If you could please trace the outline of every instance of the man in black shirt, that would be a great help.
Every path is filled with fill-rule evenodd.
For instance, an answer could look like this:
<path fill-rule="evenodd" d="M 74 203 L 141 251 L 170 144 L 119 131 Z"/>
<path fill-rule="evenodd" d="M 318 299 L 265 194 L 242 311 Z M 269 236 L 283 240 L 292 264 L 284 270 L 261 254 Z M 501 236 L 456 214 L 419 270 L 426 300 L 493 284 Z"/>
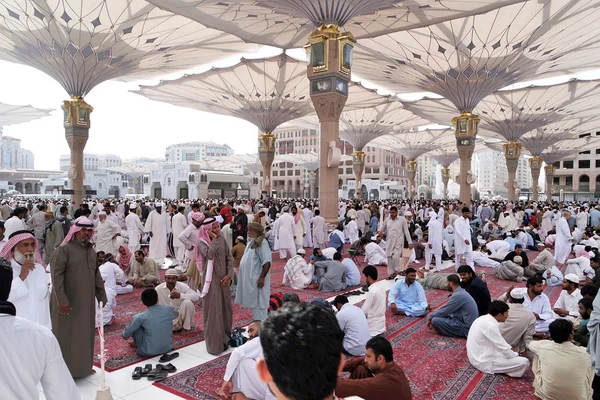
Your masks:
<path fill-rule="evenodd" d="M 476 275 L 473 269 L 469 265 L 464 265 L 459 267 L 457 271 L 461 279 L 461 287 L 467 291 L 473 298 L 477 305 L 480 316 L 487 314 L 491 301 L 491 297 L 486 284 L 480 277 Z"/>

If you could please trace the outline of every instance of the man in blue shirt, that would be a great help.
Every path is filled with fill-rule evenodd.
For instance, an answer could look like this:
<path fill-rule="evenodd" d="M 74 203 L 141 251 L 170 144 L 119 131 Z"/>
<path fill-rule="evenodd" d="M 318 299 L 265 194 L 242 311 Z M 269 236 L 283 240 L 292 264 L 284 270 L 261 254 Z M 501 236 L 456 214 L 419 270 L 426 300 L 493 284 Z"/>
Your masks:
<path fill-rule="evenodd" d="M 336 315 L 340 329 L 344 332 L 343 351 L 349 355 L 356 356 L 364 356 L 366 349 L 366 343 L 371 339 L 370 331 L 367 319 L 362 309 L 349 303 L 347 297 L 339 294 L 334 300 L 333 304 L 338 311 Z"/>
<path fill-rule="evenodd" d="M 347 283 L 349 287 L 356 286 L 360 285 L 361 281 L 361 276 L 359 270 L 354 261 L 349 258 L 344 258 L 341 253 L 337 252 L 333 256 L 334 261 L 340 261 L 346 268 L 346 275 Z"/>
<path fill-rule="evenodd" d="M 143 291 L 141 297 L 143 304 L 147 306 L 147 310 L 134 316 L 132 320 L 122 334 L 123 338 L 126 340 L 133 336 L 133 344 L 137 349 L 136 353 L 140 356 L 147 357 L 165 353 L 172 349 L 173 320 L 178 317 L 179 313 L 174 307 L 163 305 L 158 305 L 158 295 L 154 288 L 150 288 Z"/>
<path fill-rule="evenodd" d="M 475 301 L 470 294 L 465 291 L 460 285 L 460 279 L 458 275 L 452 274 L 447 277 L 447 285 L 452 294 L 447 304 L 430 314 L 428 321 L 428 327 L 432 328 L 443 336 L 460 337 L 466 338 L 473 321 L 479 317 L 479 312 Z"/>
<path fill-rule="evenodd" d="M 425 293 L 423 288 L 416 280 L 416 270 L 413 268 L 407 268 L 405 278 L 395 282 L 390 291 L 388 297 L 388 305 L 394 314 L 418 317 L 426 315 L 428 311 L 428 305 Z"/>

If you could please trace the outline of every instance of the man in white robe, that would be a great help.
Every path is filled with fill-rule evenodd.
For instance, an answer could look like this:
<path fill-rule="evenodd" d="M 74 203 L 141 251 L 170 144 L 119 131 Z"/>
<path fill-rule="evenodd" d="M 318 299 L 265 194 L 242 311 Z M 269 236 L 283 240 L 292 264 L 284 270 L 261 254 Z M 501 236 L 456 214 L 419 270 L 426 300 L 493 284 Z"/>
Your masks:
<path fill-rule="evenodd" d="M 194 303 L 199 301 L 200 297 L 197 292 L 184 283 L 177 281 L 178 273 L 173 269 L 168 269 L 165 275 L 165 282 L 157 286 L 155 289 L 158 295 L 158 304 L 171 306 L 177 309 L 179 313 L 178 317 L 173 320 L 173 331 L 182 331 L 185 335 L 191 331 L 195 309 Z"/>
<path fill-rule="evenodd" d="M 500 263 L 491 259 L 490 258 L 486 252 L 480 251 L 477 250 L 472 253 L 472 255 L 474 263 L 482 267 L 490 267 L 495 268 L 500 265 Z"/>
<path fill-rule="evenodd" d="M 561 318 L 569 320 L 574 323 L 576 319 L 580 318 L 579 307 L 578 303 L 583 297 L 580 292 L 579 285 L 579 277 L 574 274 L 565 274 L 562 284 L 562 291 L 554 305 L 553 311 L 555 318 Z"/>
<path fill-rule="evenodd" d="M 320 210 L 316 209 L 314 212 L 315 216 L 311 218 L 310 223 L 312 227 L 312 239 L 314 247 L 317 248 L 324 249 L 327 238 L 327 225 L 325 220 L 320 214 Z"/>
<path fill-rule="evenodd" d="M 525 297 L 524 305 L 529 311 L 533 313 L 536 318 L 536 336 L 538 337 L 545 338 L 545 334 L 548 330 L 550 323 L 554 321 L 554 316 L 548 296 L 543 293 L 544 287 L 544 280 L 538 276 L 528 278 L 526 285 L 527 287 L 527 293 Z"/>
<path fill-rule="evenodd" d="M 135 211 L 137 207 L 137 203 L 132 203 L 130 206 L 130 213 L 126 216 L 125 221 L 127 233 L 128 241 L 128 247 L 131 253 L 133 253 L 140 249 L 140 241 L 141 235 L 144 229 L 139 217 L 136 215 Z"/>
<path fill-rule="evenodd" d="M 47 275 L 37 248 L 38 242 L 32 233 L 26 231 L 18 231 L 13 233 L 6 244 L 0 252 L 0 256 L 10 261 L 13 271 L 12 287 L 8 299 L 17 309 L 16 316 L 23 318 L 51 329 L 48 283 Z"/>
<path fill-rule="evenodd" d="M 295 235 L 296 231 L 294 219 L 289 213 L 289 207 L 286 206 L 282 208 L 281 216 L 278 219 L 278 223 L 274 228 L 274 233 L 278 239 L 280 258 L 286 258 L 288 251 L 290 259 L 296 254 Z"/>
<path fill-rule="evenodd" d="M 589 217 L 590 217 L 588 213 L 586 212 L 585 208 L 581 207 L 578 212 L 576 218 L 576 223 L 578 228 L 582 230 L 586 230 L 585 229 L 588 225 Z"/>
<path fill-rule="evenodd" d="M 370 336 L 376 336 L 385 332 L 386 328 L 386 322 L 387 296 L 384 283 L 375 284 L 378 278 L 378 271 L 374 266 L 369 265 L 364 268 L 362 272 L 366 279 L 368 290 L 365 301 L 361 308 L 365 315 L 369 326 Z"/>
<path fill-rule="evenodd" d="M 499 323 L 504 323 L 508 317 L 509 313 L 509 306 L 505 303 L 496 299 L 490 306 L 490 313 L 482 316 L 476 319 L 471 326 L 467 338 L 467 353 L 470 363 L 476 368 L 482 372 L 491 374 L 502 373 L 518 378 L 523 376 L 525 372 L 529 369 L 530 363 L 528 359 L 524 357 L 520 357 L 518 352 L 513 351 L 510 346 L 502 336 L 499 327 Z"/>
<path fill-rule="evenodd" d="M 185 207 L 178 207 L 178 213 L 174 215 L 172 220 L 173 240 L 173 244 L 175 251 L 175 256 L 179 264 L 179 265 L 183 265 L 185 260 L 186 245 L 182 243 L 179 237 L 183 231 L 187 228 L 188 224 L 187 219 L 184 213 Z"/>
<path fill-rule="evenodd" d="M 314 215 L 312 211 L 312 206 L 309 205 L 302 210 L 303 212 L 305 225 L 306 235 L 304 236 L 304 240 L 303 247 L 305 247 L 312 248 L 313 246 L 312 236 L 311 223 L 311 219 L 312 219 Z"/>
<path fill-rule="evenodd" d="M 13 212 L 13 216 L 8 218 L 5 222 L 4 226 L 5 228 L 5 236 L 8 237 L 13 233 L 19 231 L 28 230 L 25 220 L 27 213 L 27 209 L 24 207 L 16 207 Z"/>
<path fill-rule="evenodd" d="M 544 211 L 542 215 L 541 227 L 542 229 L 546 234 L 553 229 L 553 226 L 551 218 L 552 214 L 549 209 L 548 207 L 544 207 Z"/>
<path fill-rule="evenodd" d="M 312 282 L 314 275 L 314 265 L 305 261 L 305 250 L 301 248 L 297 250 L 297 255 L 287 261 L 284 268 L 284 274 L 282 284 L 297 290 L 306 289 Z"/>
<path fill-rule="evenodd" d="M 99 269 L 105 284 L 105 289 L 108 287 L 118 295 L 127 294 L 133 292 L 133 286 L 127 283 L 127 278 L 123 270 L 114 261 L 113 254 L 104 254 L 104 263 L 99 266 Z M 116 283 L 121 281 L 121 284 Z"/>
<path fill-rule="evenodd" d="M 565 264 L 568 258 L 571 251 L 571 242 L 573 238 L 570 231 L 569 226 L 567 221 L 571 216 L 570 211 L 566 210 L 563 213 L 563 217 L 558 219 L 556 223 L 555 250 L 555 258 L 557 263 L 560 268 Z"/>
<path fill-rule="evenodd" d="M 121 234 L 121 229 L 119 225 L 107 218 L 107 215 L 105 211 L 98 212 L 99 223 L 96 229 L 96 251 L 103 251 L 106 253 L 116 254 L 121 243 L 121 241 L 117 240 Z"/>
<path fill-rule="evenodd" d="M 380 246 L 376 243 L 377 237 L 372 237 L 371 242 L 365 245 L 365 263 L 375 266 L 378 265 L 387 265 L 387 258 L 385 250 Z"/>
<path fill-rule="evenodd" d="M 426 256 L 425 265 L 425 269 L 429 271 L 433 255 L 435 256 L 436 264 L 435 271 L 437 272 L 441 271 L 443 236 L 443 227 L 437 218 L 437 215 L 434 211 L 429 212 L 428 233 L 428 240 L 426 245 L 425 258 Z"/>
<path fill-rule="evenodd" d="M 461 264 L 461 257 L 465 256 L 465 264 L 471 266 L 469 267 L 474 268 L 474 263 L 472 255 L 473 253 L 473 246 L 471 242 L 471 230 L 469 216 L 470 218 L 470 211 L 468 207 L 463 207 L 462 212 L 462 216 L 457 219 L 454 224 L 455 230 L 455 269 L 464 264 Z"/>
<path fill-rule="evenodd" d="M 359 232 L 359 236 L 360 235 L 365 233 L 366 220 L 366 215 L 363 209 L 359 208 L 356 212 L 356 221 Z"/>
<path fill-rule="evenodd" d="M 350 243 L 352 244 L 358 240 L 359 238 L 359 231 L 358 226 L 356 222 L 356 216 L 352 215 L 350 220 L 346 226 L 347 234 L 346 236 L 348 237 Z"/>
<path fill-rule="evenodd" d="M 305 220 L 303 214 L 299 212 L 296 206 L 293 206 L 291 209 L 293 218 L 294 218 L 295 229 L 294 234 L 295 232 L 295 250 L 301 249 L 303 246 L 304 238 L 306 234 L 306 227 Z"/>
<path fill-rule="evenodd" d="M 197 212 L 192 212 L 191 215 L 191 223 L 179 234 L 178 239 L 183 245 L 185 250 L 184 257 L 184 261 L 183 265 L 184 271 L 187 271 L 188 266 L 191 259 L 194 255 L 194 250 L 197 245 L 199 239 L 200 227 L 204 218 L 204 214 Z M 228 227 L 228 224 L 224 225 Z"/>
<path fill-rule="evenodd" d="M 163 205 L 162 203 L 156 203 L 155 210 L 150 212 L 146 223 L 144 231 L 150 234 L 149 257 L 162 261 L 166 256 L 167 250 L 167 221 L 164 214 L 162 213 Z"/>

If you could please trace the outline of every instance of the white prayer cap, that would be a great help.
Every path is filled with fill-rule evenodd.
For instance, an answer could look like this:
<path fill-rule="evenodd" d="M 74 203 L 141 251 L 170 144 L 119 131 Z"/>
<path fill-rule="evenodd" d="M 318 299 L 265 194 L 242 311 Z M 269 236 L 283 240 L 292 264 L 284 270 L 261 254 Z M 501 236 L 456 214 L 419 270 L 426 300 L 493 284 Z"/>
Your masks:
<path fill-rule="evenodd" d="M 220 224 L 224 222 L 224 221 L 223 217 L 219 215 L 220 216 L 215 217 L 216 221 L 220 223 Z"/>
<path fill-rule="evenodd" d="M 304 255 L 306 253 L 304 249 L 302 248 L 301 248 L 297 250 L 297 254 L 301 254 Z"/>
<path fill-rule="evenodd" d="M 178 276 L 178 275 L 177 271 L 173 268 L 166 270 L 165 276 Z"/>
<path fill-rule="evenodd" d="M 568 281 L 574 283 L 579 283 L 579 278 L 577 274 L 569 273 L 571 274 L 567 274 L 563 277 Z"/>
<path fill-rule="evenodd" d="M 371 239 L 371 241 L 376 241 L 377 240 L 377 236 L 372 236 Z"/>
<path fill-rule="evenodd" d="M 281 211 L 283 212 L 287 212 L 289 211 L 289 207 L 288 206 L 284 206 Z"/>
<path fill-rule="evenodd" d="M 409 211 L 405 211 L 404 216 L 412 216 L 413 214 Z"/>
<path fill-rule="evenodd" d="M 98 214 L 98 216 L 107 216 L 107 213 L 104 211 L 100 211 Z"/>
<path fill-rule="evenodd" d="M 349 218 L 354 219 L 356 219 L 356 217 L 357 216 L 353 215 Z"/>
<path fill-rule="evenodd" d="M 525 288 L 514 288 L 510 293 L 510 297 L 514 298 L 515 299 L 524 299 L 526 292 L 527 294 L 527 289 Z"/>
<path fill-rule="evenodd" d="M 428 214 L 431 219 L 436 218 L 437 218 L 437 214 L 433 211 L 430 211 Z"/>
<path fill-rule="evenodd" d="M 243 236 L 239 236 L 235 239 L 237 240 L 244 241 L 244 240 Z"/>
<path fill-rule="evenodd" d="M 513 262 L 520 265 L 522 262 L 522 257 L 520 256 L 515 256 L 513 260 Z"/>
<path fill-rule="evenodd" d="M 133 203 L 132 204 L 131 203 L 129 207 L 132 211 L 133 210 L 137 209 L 137 203 Z"/>
<path fill-rule="evenodd" d="M 160 202 L 158 203 L 156 203 L 155 206 L 157 208 L 161 207 L 162 208 L 164 207 L 164 203 Z"/>

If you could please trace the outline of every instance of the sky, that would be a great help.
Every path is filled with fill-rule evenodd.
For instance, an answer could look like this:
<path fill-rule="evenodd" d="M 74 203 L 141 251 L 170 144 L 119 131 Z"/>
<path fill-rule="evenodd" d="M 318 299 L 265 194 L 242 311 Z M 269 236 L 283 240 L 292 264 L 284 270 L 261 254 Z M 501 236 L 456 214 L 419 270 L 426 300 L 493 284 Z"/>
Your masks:
<path fill-rule="evenodd" d="M 193 141 L 213 141 L 220 144 L 225 143 L 231 146 L 236 154 L 257 153 L 257 128 L 250 123 L 236 118 L 207 113 L 149 100 L 142 96 L 129 92 L 138 89 L 139 84 L 157 84 L 158 80 L 153 81 L 133 82 L 107 81 L 94 88 L 85 99 L 94 109 L 91 115 L 91 130 L 85 151 L 89 153 L 120 155 L 124 160 L 139 157 L 164 158 L 166 147 L 172 144 Z M 36 169 L 59 170 L 59 155 L 69 154 L 69 148 L 64 137 L 63 116 L 60 106 L 63 100 L 68 100 L 68 95 L 58 83 L 42 72 L 30 67 L 0 61 L 0 102 L 17 105 L 28 105 L 56 110 L 50 116 L 27 123 L 4 127 L 3 134 L 21 139 L 21 147 L 34 152 Z M 575 75 L 537 81 L 536 84 L 554 84 L 566 81 Z M 400 96 L 402 100 L 413 101 L 427 95 L 433 97 L 431 93 L 413 93 Z M 600 70 L 576 75 L 580 79 L 600 79 Z M 279 50 L 266 48 L 252 57 L 276 55 Z M 228 59 L 216 65 L 221 67 L 234 64 L 238 57 Z M 184 72 L 160 78 L 175 79 Z M 296 57 L 302 57 L 302 51 L 294 52 L 289 53 Z M 201 72 L 210 66 L 206 66 L 189 72 Z M 514 87 L 527 86 L 533 82 L 526 82 Z M 374 86 L 362 81 L 368 87 Z"/>

